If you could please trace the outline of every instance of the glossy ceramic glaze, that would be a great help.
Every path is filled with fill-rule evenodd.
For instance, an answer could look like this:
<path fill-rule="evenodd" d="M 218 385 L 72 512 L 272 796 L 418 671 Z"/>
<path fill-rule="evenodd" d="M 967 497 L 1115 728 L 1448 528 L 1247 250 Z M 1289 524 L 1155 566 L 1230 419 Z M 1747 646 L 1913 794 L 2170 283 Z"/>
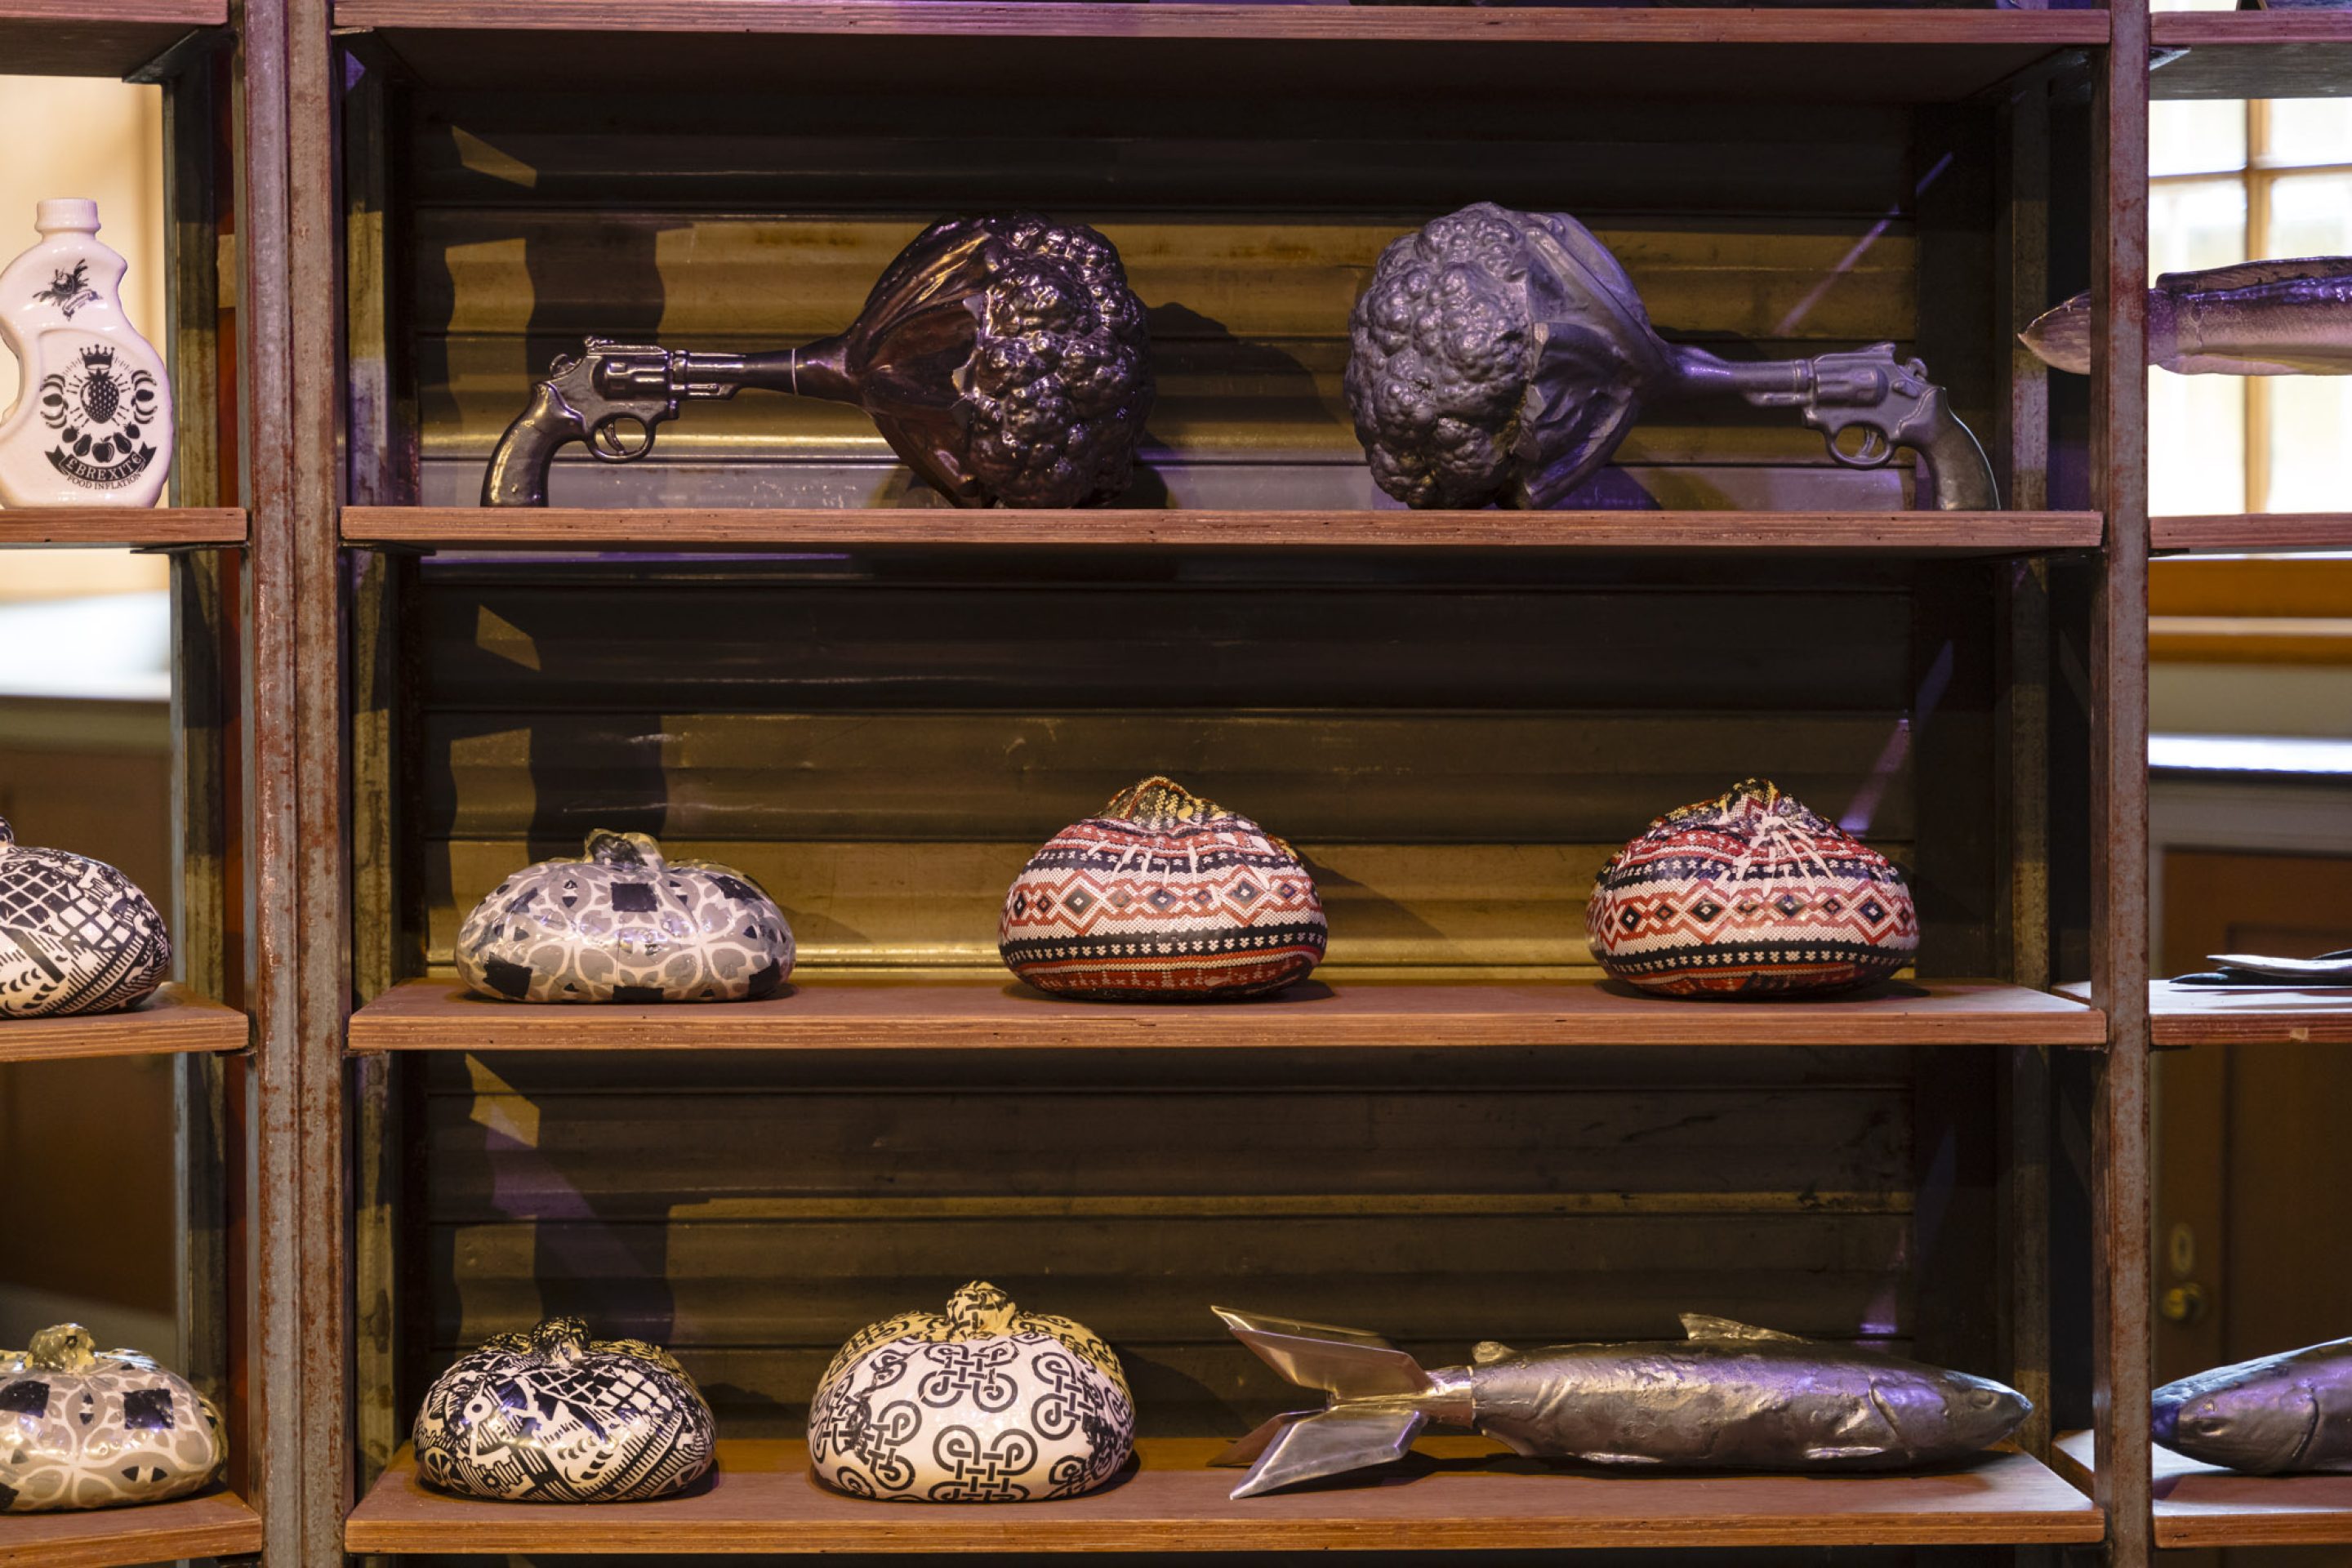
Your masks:
<path fill-rule="evenodd" d="M 856 1496 L 907 1501 L 979 1502 L 1036 1500 L 1076 1496 L 1100 1486 L 1116 1475 L 1132 1452 L 1133 1403 L 1117 1356 L 1097 1334 L 1067 1319 L 1019 1311 L 1004 1292 L 977 1281 L 956 1292 L 944 1314 L 913 1311 L 870 1325 L 848 1341 L 829 1365 L 811 1404 L 809 1436 L 813 1472 L 825 1485 Z"/>
<path fill-rule="evenodd" d="M 590 835 L 583 858 L 543 861 L 508 877 L 468 915 L 453 947 L 457 971 L 467 986 L 485 996 L 525 1002 L 713 1002 L 755 1000 L 780 993 L 793 967 L 794 940 L 781 910 L 751 878 L 724 866 L 695 861 L 667 861 L 655 840 L 642 834 L 601 832 Z"/>
<path fill-rule="evenodd" d="M 431 1487 L 472 1496 L 515 1502 L 591 1503 L 635 1501 L 667 1496 L 694 1484 L 711 1466 L 716 1442 L 715 1420 L 701 1393 L 678 1363 L 658 1347 L 638 1341 L 591 1342 L 583 1320 L 557 1317 L 529 1331 L 494 1336 L 451 1365 L 430 1387 L 412 1430 L 419 1474 Z"/>
<path fill-rule="evenodd" d="M 38 202 L 35 224 L 41 239 L 0 271 L 0 340 L 16 357 L 23 387 L 0 422 L 0 506 L 153 506 L 163 493 L 174 445 L 171 388 L 161 355 L 129 324 L 119 294 L 127 262 L 100 240 L 96 203 L 77 198 Z"/>
<path fill-rule="evenodd" d="M 2341 1339 L 2203 1372 L 2158 1388 L 2151 1398 L 2155 1439 L 2192 1458 L 2254 1474 L 2352 1472 L 2352 1339 Z"/>
<path fill-rule="evenodd" d="M 168 975 L 173 950 L 162 914 L 145 894 L 113 867 L 68 851 L 18 845 L 7 822 L 0 818 L 0 1018 L 68 1016 L 119 1010 L 145 1000 Z"/>
<path fill-rule="evenodd" d="M 70 1322 L 38 1332 L 27 1352 L 0 1350 L 0 1513 L 90 1510 L 171 1500 L 198 1491 L 215 1480 L 227 1454 L 217 1412 L 184 1379 L 133 1350 L 96 1352 L 88 1331 Z"/>
<path fill-rule="evenodd" d="M 1032 858 L 1009 889 L 1000 925 L 1000 953 L 1021 979 L 1046 992 L 1097 1000 L 1191 1001 L 1244 997 L 1272 992 L 1303 978 L 1324 957 L 1326 920 L 1311 875 L 1296 851 L 1255 824 L 1156 775 L 1115 796 L 1097 815 L 1066 827 Z"/>
<path fill-rule="evenodd" d="M 1681 996 L 1750 996 L 1836 990 L 1891 976 L 1911 960 L 1920 941 L 1916 913 L 1901 873 L 1884 857 L 1763 780 L 1750 779 L 1717 799 L 1684 806 L 1655 820 L 1601 869 L 1588 906 L 1587 929 L 1591 952 L 1611 976 L 1646 989 Z"/>

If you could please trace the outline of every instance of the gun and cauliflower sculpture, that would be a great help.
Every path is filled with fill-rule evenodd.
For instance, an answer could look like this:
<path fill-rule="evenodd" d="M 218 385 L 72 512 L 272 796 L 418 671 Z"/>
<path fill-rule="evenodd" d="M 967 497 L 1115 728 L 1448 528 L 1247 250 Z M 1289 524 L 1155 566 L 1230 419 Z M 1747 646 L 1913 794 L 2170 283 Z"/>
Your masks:
<path fill-rule="evenodd" d="M 1918 361 L 1898 359 L 1890 342 L 1800 360 L 1738 362 L 1660 338 L 1617 258 L 1575 218 L 1478 204 L 1433 221 L 1388 247 L 1353 311 L 1345 394 L 1377 483 L 1410 508 L 1566 506 L 1648 410 L 1668 404 L 1730 401 L 1795 411 L 1845 467 L 1882 468 L 1904 448 L 1918 455 L 1920 503 L 1948 510 L 1990 510 L 2000 503 L 1986 456 Z M 1109 240 L 1085 226 L 1015 215 L 934 224 L 889 265 L 852 327 L 814 345 L 763 353 L 703 353 L 590 339 L 580 354 L 562 357 L 499 444 L 484 482 L 485 506 L 545 506 L 549 463 L 561 447 L 582 441 L 604 462 L 638 460 L 686 402 L 727 399 L 746 387 L 860 404 L 908 467 L 956 505 L 1062 508 L 1114 503 L 1126 492 L 1154 395 L 1145 312 Z"/>

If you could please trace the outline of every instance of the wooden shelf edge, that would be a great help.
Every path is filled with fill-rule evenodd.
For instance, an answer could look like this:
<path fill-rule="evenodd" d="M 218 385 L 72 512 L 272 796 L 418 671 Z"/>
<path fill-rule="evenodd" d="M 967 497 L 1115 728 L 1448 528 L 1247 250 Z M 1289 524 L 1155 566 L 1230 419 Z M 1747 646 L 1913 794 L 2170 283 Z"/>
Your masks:
<path fill-rule="evenodd" d="M 768 1001 L 714 1005 L 535 1006 L 469 996 L 445 976 L 405 982 L 363 1007 L 350 1021 L 347 1049 L 355 1056 L 397 1051 L 796 1050 L 1339 1050 L 1522 1048 L 1593 1046 L 1809 1046 L 2037 1045 L 2098 1047 L 2105 1042 L 2105 1016 L 2072 998 L 1986 982 L 1947 981 L 1813 1002 L 1715 1002 L 1649 996 L 1589 983 L 1444 984 L 1312 981 L 1281 996 L 1255 1002 L 1192 1005 L 1121 1005 L 1052 999 L 998 977 L 898 983 L 801 977 L 791 995 Z"/>
<path fill-rule="evenodd" d="M 2158 12 L 2150 16 L 2151 41 L 2158 47 L 2186 47 L 2245 45 L 2352 43 L 2352 13 L 2339 11 L 2272 10 L 2256 12 L 2222 11 Z"/>
<path fill-rule="evenodd" d="M 2159 1548 L 2207 1548 L 2352 1544 L 2352 1477 L 2339 1475 L 2248 1476 L 2205 1465 L 2158 1446 L 2152 1453 L 2154 1540 Z M 2064 1434 L 2053 1447 L 2053 1468 L 2072 1484 L 2087 1492 L 2095 1483 L 2094 1434 L 2084 1431 Z"/>
<path fill-rule="evenodd" d="M 811 1550 L 916 1552 L 1538 1549 L 1641 1546 L 2027 1544 L 2088 1542 L 2102 1538 L 2104 1519 L 2095 1505 L 2027 1455 L 1992 1454 L 1960 1476 L 1856 1478 L 1548 1475 L 1478 1468 L 1477 1455 L 1503 1458 L 1481 1438 L 1441 1438 L 1422 1447 L 1445 1450 L 1454 1468 L 1369 1479 L 1362 1484 L 1235 1502 L 1227 1496 L 1237 1472 L 1206 1468 L 1221 1441 L 1145 1439 L 1139 1469 L 1109 1489 L 1078 1499 L 1025 1504 L 925 1505 L 863 1500 L 829 1494 L 808 1478 L 803 1443 L 721 1440 L 718 1479 L 697 1494 L 660 1502 L 554 1509 L 442 1497 L 416 1485 L 412 1454 L 404 1448 L 345 1521 L 348 1552 L 744 1552 Z"/>
<path fill-rule="evenodd" d="M 351 507 L 342 510 L 341 539 L 352 546 L 537 550 L 723 548 L 842 549 L 927 548 L 1150 549 L 1154 548 L 1836 551 L 1933 554 L 2004 554 L 2098 548 L 2105 530 L 2098 512 L 1748 512 L 1010 510 L 901 509 L 790 510 L 780 509 L 643 510 Z"/>
<path fill-rule="evenodd" d="M 0 546 L 35 546 L 39 545 L 154 547 L 244 545 L 248 533 L 247 511 L 236 508 L 53 508 L 0 509 Z"/>
<path fill-rule="evenodd" d="M 2352 513 L 2310 513 L 2306 514 L 2222 514 L 2151 518 L 2150 543 L 2153 550 L 2238 553 L 2273 551 L 2352 550 Z"/>
<path fill-rule="evenodd" d="M 193 27 L 226 25 L 227 12 L 226 0 L 0 0 L 0 23 L 16 22 L 101 26 L 124 23 L 180 25 Z"/>
<path fill-rule="evenodd" d="M 120 1568 L 180 1559 L 236 1556 L 259 1552 L 263 1543 L 262 1521 L 250 1507 L 233 1493 L 220 1491 L 172 1502 L 80 1512 L 0 1516 L 0 1568 Z"/>
<path fill-rule="evenodd" d="M 1457 11 L 1411 5 L 1185 4 L 1110 6 L 1073 0 L 933 0 L 913 6 L 883 0 L 338 0 L 332 15 L 337 28 L 843 34 L 878 36 L 1275 39 L 1604 44 L 1906 46 L 1995 45 L 2098 46 L 2111 36 L 2105 10 L 1935 11 L 1731 9 L 1701 12 L 1533 7 Z"/>
<path fill-rule="evenodd" d="M 245 1014 L 175 985 L 165 985 L 151 1001 L 131 1011 L 53 1018 L 0 1019 L 0 1061 L 16 1062 L 117 1056 L 239 1051 L 247 1048 L 251 1032 Z"/>
<path fill-rule="evenodd" d="M 2235 988 L 2185 986 L 2161 980 L 2151 983 L 2151 1029 L 2154 1044 L 2165 1047 L 2190 1047 L 2201 1045 L 2352 1044 L 2352 987 L 2253 987 Z"/>

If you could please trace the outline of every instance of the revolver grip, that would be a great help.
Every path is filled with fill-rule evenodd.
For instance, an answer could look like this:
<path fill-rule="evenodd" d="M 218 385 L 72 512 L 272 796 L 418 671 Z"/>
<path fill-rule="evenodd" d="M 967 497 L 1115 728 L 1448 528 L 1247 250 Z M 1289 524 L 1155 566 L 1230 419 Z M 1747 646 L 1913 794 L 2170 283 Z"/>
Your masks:
<path fill-rule="evenodd" d="M 1930 496 L 1936 510 L 1990 510 L 2000 508 L 1997 483 L 1987 457 L 1974 435 L 1947 406 L 1942 388 L 1937 388 L 1918 411 L 1897 433 L 1896 440 L 1919 452 L 1918 499 L 1924 504 Z"/>
<path fill-rule="evenodd" d="M 488 507 L 543 506 L 547 505 L 549 466 L 556 451 L 571 442 L 587 440 L 589 432 L 581 419 L 547 380 L 535 384 L 531 403 L 505 431 L 496 447 L 485 477 L 481 504 Z"/>

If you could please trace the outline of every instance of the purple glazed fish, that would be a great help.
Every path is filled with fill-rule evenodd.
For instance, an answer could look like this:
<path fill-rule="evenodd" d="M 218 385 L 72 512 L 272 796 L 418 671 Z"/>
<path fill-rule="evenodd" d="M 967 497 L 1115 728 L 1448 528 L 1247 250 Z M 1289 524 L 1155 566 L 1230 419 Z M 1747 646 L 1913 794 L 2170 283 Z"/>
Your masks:
<path fill-rule="evenodd" d="M 2032 1409 L 2024 1396 L 2001 1384 L 1865 1350 L 1819 1342 L 1708 1316 L 1684 1315 L 1685 1341 L 1560 1345 L 1523 1352 L 1489 1342 L 1476 1346 L 1472 1365 L 1423 1370 L 1411 1354 L 1368 1332 L 1214 1308 L 1234 1334 L 1289 1381 L 1327 1394 L 1325 1409 L 1278 1415 L 1234 1445 L 1217 1462 L 1252 1468 L 1233 1496 L 1241 1499 L 1400 1458 L 1428 1423 L 1472 1428 L 1527 1457 L 1666 1468 L 1858 1471 L 1913 1468 L 1958 1461 L 2010 1435 Z"/>
<path fill-rule="evenodd" d="M 2352 258 L 2323 257 L 2258 261 L 2201 271 L 2163 274 L 2148 293 L 2147 363 L 2177 373 L 2250 375 L 2352 374 Z M 2091 356 L 2091 297 L 2086 291 L 2040 316 L 2020 337 L 2027 348 L 2055 369 L 2088 374 Z"/>
<path fill-rule="evenodd" d="M 2342 1339 L 2203 1372 L 2158 1388 L 2152 1397 L 2154 1436 L 2158 1441 L 2191 1458 L 2250 1473 L 2352 1472 L 2352 1339 Z"/>

